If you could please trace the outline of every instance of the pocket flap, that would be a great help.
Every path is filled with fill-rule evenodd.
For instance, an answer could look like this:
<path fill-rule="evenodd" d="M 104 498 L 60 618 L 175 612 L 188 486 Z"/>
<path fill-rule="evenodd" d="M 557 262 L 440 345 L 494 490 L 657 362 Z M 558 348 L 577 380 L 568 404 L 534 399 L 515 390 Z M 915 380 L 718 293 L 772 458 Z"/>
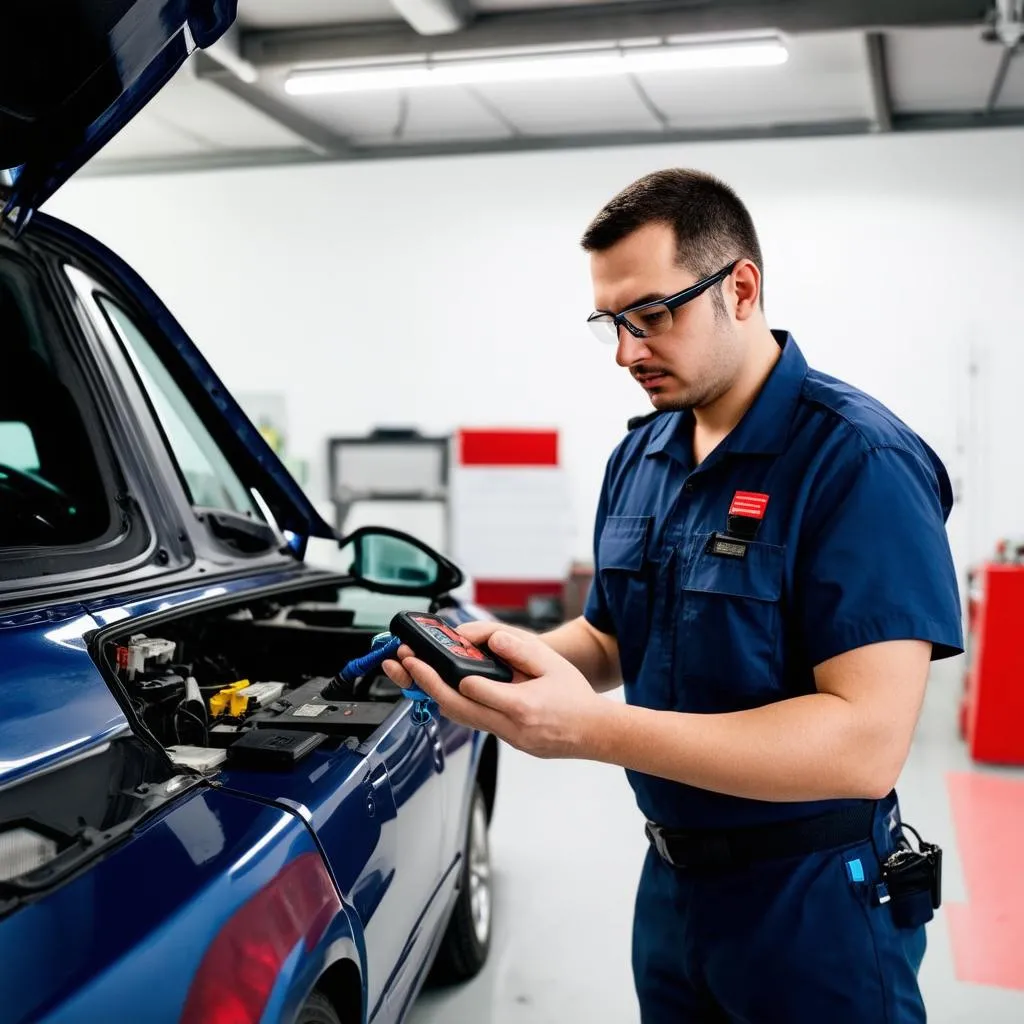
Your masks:
<path fill-rule="evenodd" d="M 600 538 L 598 549 L 599 569 L 616 569 L 640 572 L 643 566 L 651 517 L 647 516 L 609 516 L 605 521 Z"/>
<path fill-rule="evenodd" d="M 699 551 L 684 576 L 683 590 L 714 593 L 775 603 L 781 598 L 785 563 L 785 549 L 779 546 L 756 542 L 747 542 L 745 554 L 741 559 L 712 554 L 705 547 L 708 536 L 701 538 Z"/>

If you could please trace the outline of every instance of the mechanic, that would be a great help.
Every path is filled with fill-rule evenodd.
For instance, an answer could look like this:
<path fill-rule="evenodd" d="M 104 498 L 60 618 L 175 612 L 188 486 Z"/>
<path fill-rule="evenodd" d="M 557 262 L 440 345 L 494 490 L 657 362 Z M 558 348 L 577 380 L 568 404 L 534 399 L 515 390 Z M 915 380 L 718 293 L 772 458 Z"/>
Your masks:
<path fill-rule="evenodd" d="M 655 411 L 628 432 L 609 459 L 595 520 L 595 578 L 583 615 L 540 637 L 491 622 L 461 628 L 517 668 L 517 685 L 470 678 L 454 691 L 405 647 L 386 669 L 398 683 L 414 679 L 451 719 L 485 730 L 536 756 L 590 758 L 626 768 L 651 841 L 636 900 L 632 963 L 643 1024 L 707 1021 L 877 1024 L 926 1020 L 917 978 L 931 906 L 897 914 L 882 882 L 881 867 L 903 833 L 895 786 L 911 742 L 932 661 L 962 651 L 960 596 L 944 524 L 953 503 L 948 475 L 933 451 L 891 412 L 857 389 L 809 368 L 792 335 L 769 329 L 763 309 L 763 260 L 751 215 L 731 188 L 704 173 L 674 168 L 640 179 L 610 201 L 585 232 L 598 311 L 589 320 L 617 346 L 616 359 L 647 392 Z M 598 696 L 623 680 L 625 703 Z M 866 298 L 851 282 L 847 302 Z"/>

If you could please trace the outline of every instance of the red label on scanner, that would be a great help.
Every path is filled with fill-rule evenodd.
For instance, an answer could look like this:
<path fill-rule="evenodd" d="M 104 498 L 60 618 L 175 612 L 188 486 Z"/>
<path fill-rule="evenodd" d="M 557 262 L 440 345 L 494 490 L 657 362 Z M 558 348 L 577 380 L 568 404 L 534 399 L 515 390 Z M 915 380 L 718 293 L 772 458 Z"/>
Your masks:
<path fill-rule="evenodd" d="M 769 498 L 769 494 L 741 491 L 736 491 L 728 515 L 760 520 L 764 517 Z"/>
<path fill-rule="evenodd" d="M 441 621 L 415 615 L 415 619 L 445 647 L 455 655 L 480 661 L 484 660 L 483 652 L 473 645 L 470 641 Z"/>

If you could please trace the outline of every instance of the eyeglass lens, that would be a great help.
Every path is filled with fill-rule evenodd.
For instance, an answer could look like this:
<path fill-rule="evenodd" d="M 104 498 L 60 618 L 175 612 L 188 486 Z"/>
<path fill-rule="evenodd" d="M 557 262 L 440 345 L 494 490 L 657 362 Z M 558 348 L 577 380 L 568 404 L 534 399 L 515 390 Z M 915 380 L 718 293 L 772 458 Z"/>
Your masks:
<path fill-rule="evenodd" d="M 667 306 L 656 304 L 629 311 L 621 315 L 644 337 L 654 337 L 667 332 L 671 328 L 673 321 L 673 313 Z M 614 317 L 610 314 L 589 320 L 590 327 L 599 340 L 606 343 L 617 343 L 619 331 Z"/>

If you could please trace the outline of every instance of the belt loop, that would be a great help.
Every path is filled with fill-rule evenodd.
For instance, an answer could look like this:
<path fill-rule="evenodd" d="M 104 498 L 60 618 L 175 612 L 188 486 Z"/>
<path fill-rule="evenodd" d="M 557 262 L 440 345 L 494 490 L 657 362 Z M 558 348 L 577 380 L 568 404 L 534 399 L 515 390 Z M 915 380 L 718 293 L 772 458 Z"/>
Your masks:
<path fill-rule="evenodd" d="M 664 861 L 671 865 L 673 864 L 662 829 L 648 821 L 645 825 L 645 831 L 650 842 L 653 846 L 655 850 Z"/>

